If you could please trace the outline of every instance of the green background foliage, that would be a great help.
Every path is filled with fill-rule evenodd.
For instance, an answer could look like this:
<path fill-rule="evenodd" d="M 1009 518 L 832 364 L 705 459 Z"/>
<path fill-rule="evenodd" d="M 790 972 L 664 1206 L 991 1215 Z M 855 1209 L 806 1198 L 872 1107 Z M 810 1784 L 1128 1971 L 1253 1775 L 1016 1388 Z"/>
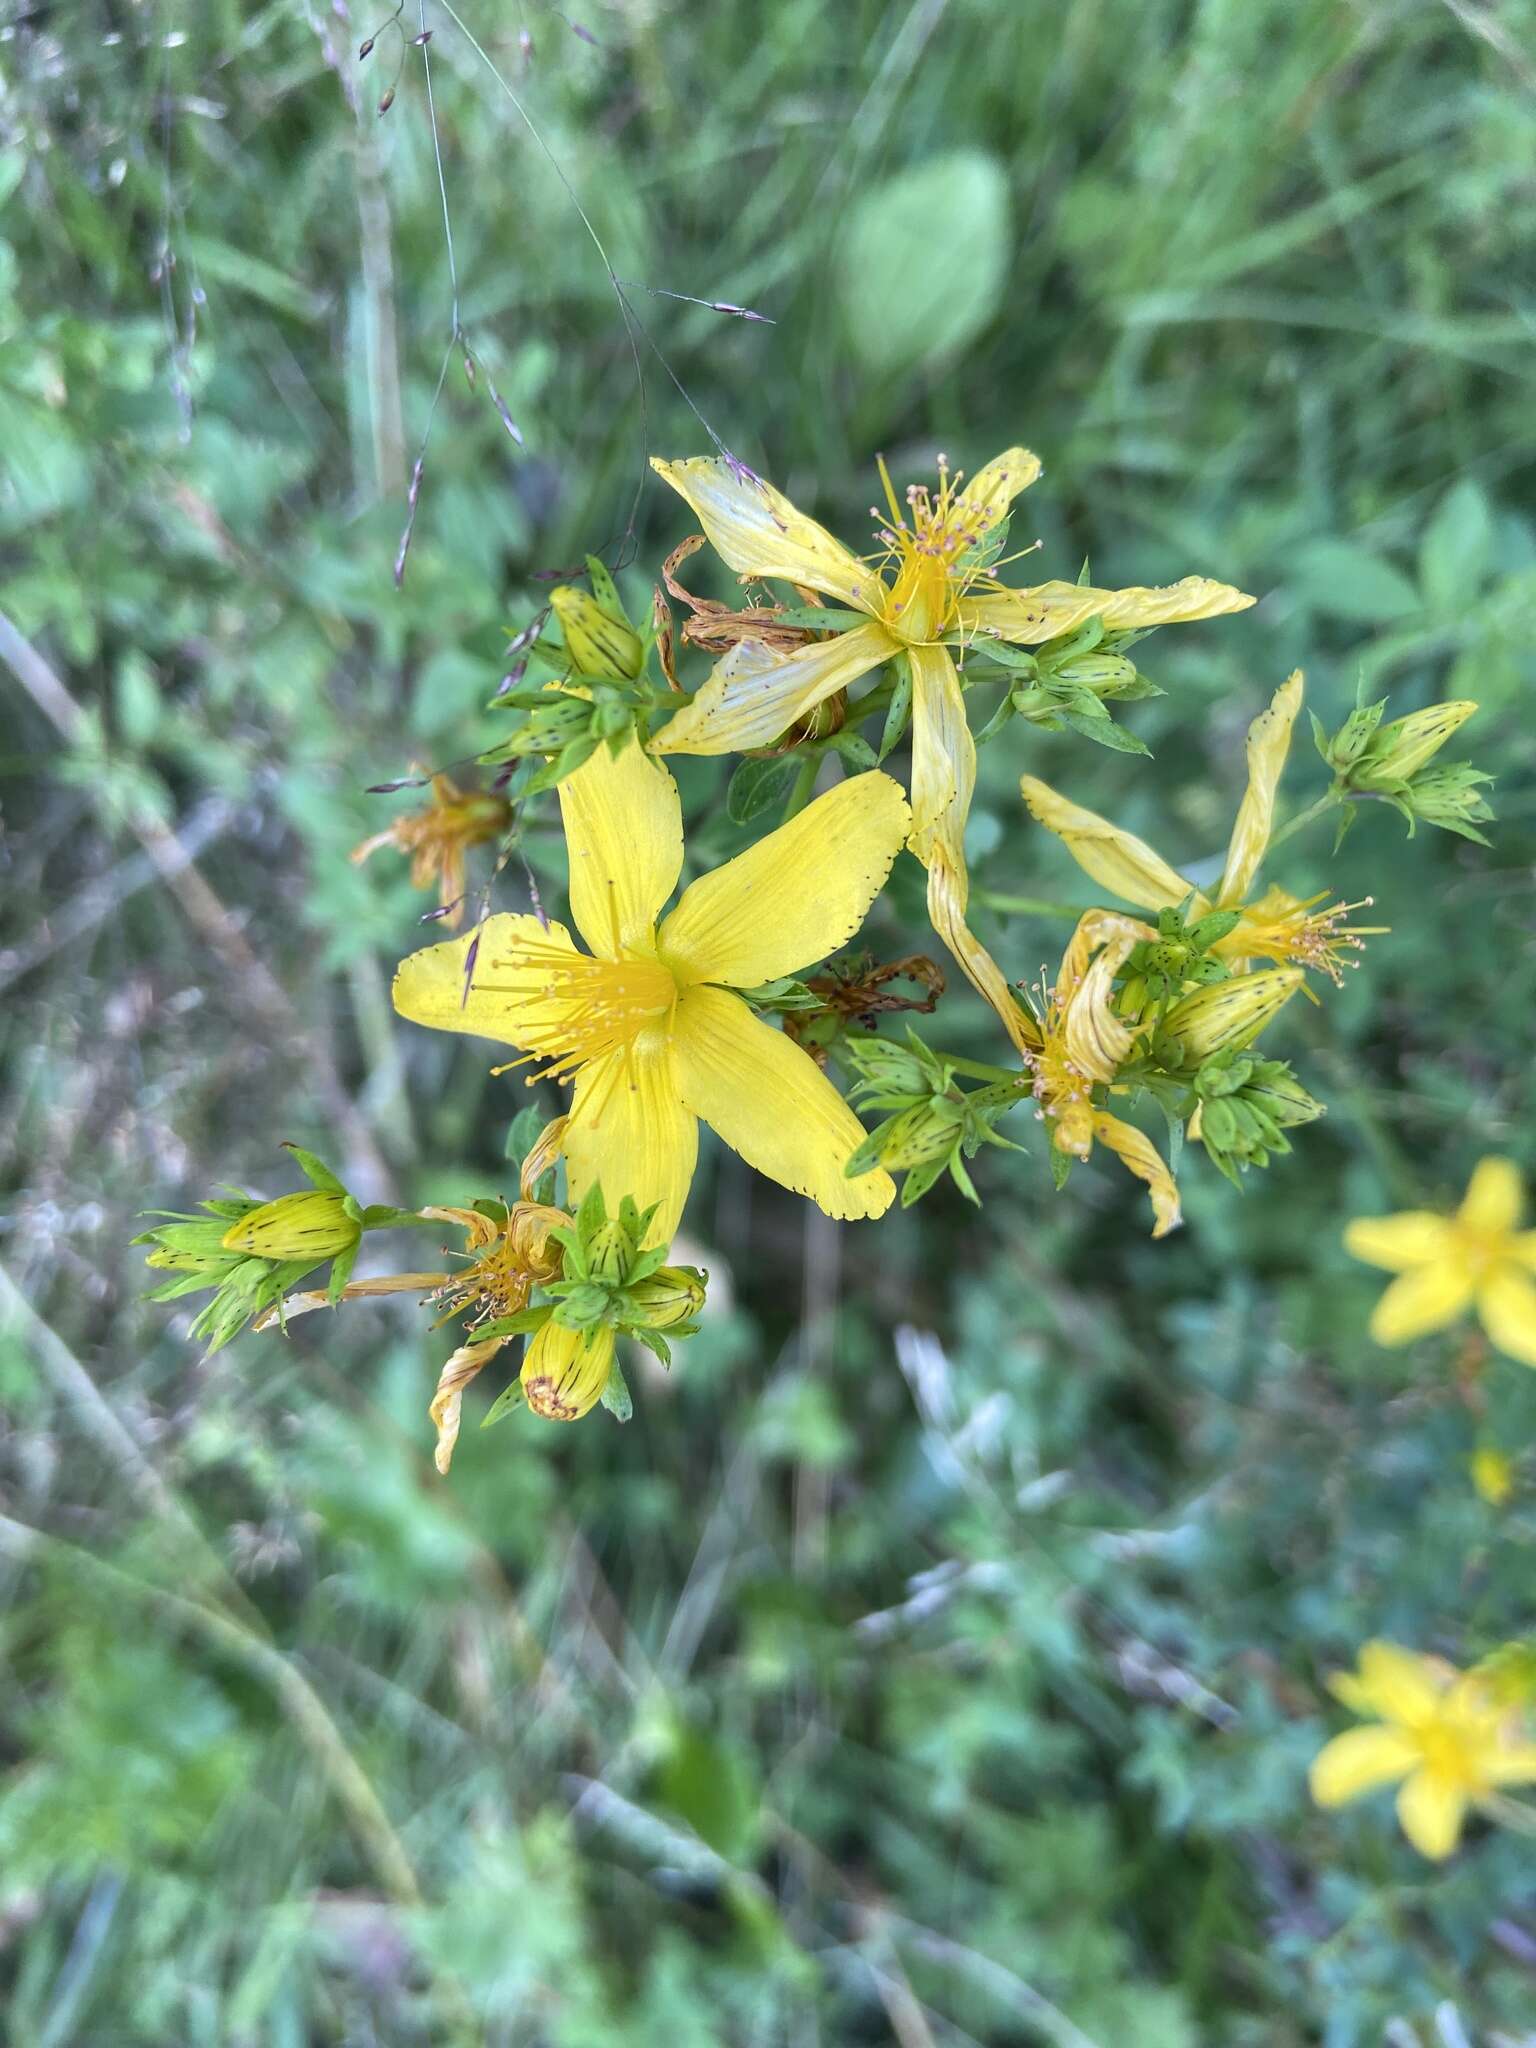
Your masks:
<path fill-rule="evenodd" d="M 0 528 L 5 696 L 0 1523 L 0 1986 L 17 2044 L 854 2043 L 1253 2048 L 1528 2041 L 1536 2002 L 1536 1894 L 1526 1845 L 1478 1826 L 1443 1870 L 1415 1859 L 1380 1798 L 1338 1815 L 1309 1808 L 1304 1767 L 1339 1719 L 1320 1681 L 1373 1633 L 1465 1660 L 1528 1628 L 1536 1469 L 1497 1514 L 1466 1477 L 1478 1441 L 1525 1456 L 1536 1382 L 1455 1336 L 1386 1355 L 1364 1336 L 1378 1281 L 1341 1253 L 1345 1217 L 1451 1196 L 1485 1150 L 1532 1158 L 1532 621 L 1536 616 L 1529 194 L 1536 126 L 1529 0 L 1111 0 L 588 7 L 589 40 L 551 9 L 466 12 L 506 90 L 436 0 L 427 7 L 441 185 L 421 50 L 326 1 L 24 5 L 0 38 Z M 536 575 L 624 537 L 646 453 L 704 452 L 697 410 L 736 452 L 860 545 L 878 448 L 900 474 L 1026 442 L 1046 465 L 1014 523 L 1040 574 L 1125 583 L 1207 572 L 1262 595 L 1244 617 L 1162 633 L 1143 662 L 1169 694 L 1128 711 L 1153 763 L 1014 724 L 986 754 L 971 834 L 983 934 L 1020 979 L 1057 955 L 1065 922 L 1012 903 L 1086 903 L 1088 886 L 1017 800 L 1024 765 L 1196 864 L 1218 854 L 1242 783 L 1242 731 L 1292 665 L 1330 727 L 1364 686 L 1398 711 L 1463 694 L 1485 706 L 1459 748 L 1500 773 L 1491 852 L 1369 808 L 1336 857 L 1315 837 L 1287 849 L 1287 885 L 1373 896 L 1390 933 L 1320 1010 L 1294 1004 L 1271 1041 L 1331 1111 L 1241 1196 L 1191 1158 L 1183 1232 L 1154 1246 L 1142 1195 L 1109 1161 L 1053 1195 L 1042 1144 L 979 1159 L 980 1216 L 943 1185 L 914 1210 L 843 1230 L 709 1150 L 687 1226 L 713 1302 L 670 1377 L 633 1364 L 634 1420 L 476 1431 L 478 1388 L 449 1483 L 433 1475 L 425 1407 L 445 1348 L 406 1306 L 362 1304 L 199 1361 L 183 1315 L 143 1305 L 136 1216 L 232 1180 L 269 1196 L 293 1185 L 275 1141 L 313 1143 L 372 1201 L 504 1193 L 516 1079 L 489 1080 L 487 1049 L 395 1024 L 388 973 L 423 933 L 402 861 L 345 859 L 399 805 L 365 786 L 484 747 L 505 638 L 543 601 Z M 697 868 L 756 835 L 726 818 L 720 765 L 681 763 Z M 638 612 L 687 511 L 648 484 L 624 588 Z M 921 876 L 904 859 L 868 933 L 884 957 L 922 943 Z M 980 1007 L 952 992 L 929 1035 L 958 1052 L 1001 1057 Z M 550 801 L 526 841 L 532 873 L 558 899 L 561 846 Z M 568 178 L 648 332 L 628 334 Z M 402 590 L 390 576 L 423 435 L 421 498 Z M 443 193 L 475 389 L 447 345 L 454 319 Z M 753 306 L 776 325 L 729 318 L 638 286 Z M 1323 781 L 1301 740 L 1290 802 Z"/>

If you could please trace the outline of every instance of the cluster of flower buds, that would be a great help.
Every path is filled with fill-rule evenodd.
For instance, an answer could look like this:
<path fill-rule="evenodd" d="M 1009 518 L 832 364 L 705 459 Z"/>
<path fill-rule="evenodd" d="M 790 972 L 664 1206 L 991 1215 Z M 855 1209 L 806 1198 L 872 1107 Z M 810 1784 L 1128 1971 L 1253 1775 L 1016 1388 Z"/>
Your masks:
<path fill-rule="evenodd" d="M 1187 1136 L 1202 1141 L 1213 1164 L 1236 1185 L 1241 1170 L 1269 1165 L 1271 1157 L 1291 1151 L 1283 1131 L 1313 1121 L 1324 1113 L 1324 1106 L 1303 1088 L 1286 1062 L 1262 1058 L 1251 1051 L 1228 1049 L 1211 1056 L 1196 1070 L 1191 1087 L 1195 1102 L 1187 1124 Z"/>
<path fill-rule="evenodd" d="M 203 1216 L 157 1212 L 167 1219 L 131 1241 L 156 1247 L 145 1258 L 149 1267 L 178 1275 L 152 1290 L 148 1299 L 164 1301 L 211 1290 L 214 1298 L 200 1310 L 191 1330 L 214 1353 L 253 1321 L 274 1313 L 281 1319 L 284 1299 L 299 1282 L 329 1260 L 333 1264 L 327 1295 L 333 1303 L 342 1299 L 365 1231 L 421 1223 L 423 1216 L 386 1205 L 362 1206 L 317 1155 L 291 1144 L 287 1148 L 311 1186 L 270 1201 L 235 1194 L 202 1202 Z"/>
<path fill-rule="evenodd" d="M 518 725 L 479 758 L 490 766 L 534 758 L 543 762 L 519 794 L 526 796 L 553 787 L 581 766 L 603 744 L 616 754 L 638 733 L 642 742 L 658 695 L 645 674 L 649 646 L 630 622 L 610 573 L 596 556 L 586 558 L 592 593 L 567 584 L 553 589 L 549 600 L 559 637 L 535 639 L 523 663 L 553 672 L 550 681 L 504 686 L 490 708 L 522 714 Z"/>
<path fill-rule="evenodd" d="M 985 1144 L 1023 1150 L 998 1134 L 994 1125 L 1005 1112 L 1030 1098 L 1026 1077 L 964 1091 L 956 1085 L 954 1063 L 927 1047 L 909 1026 L 904 1046 L 875 1038 L 848 1037 L 841 1049 L 858 1076 L 848 1095 L 851 1102 L 865 1109 L 889 1112 L 848 1159 L 845 1171 L 849 1178 L 877 1167 L 905 1174 L 900 1199 L 904 1208 L 919 1200 L 946 1170 L 964 1196 L 979 1205 L 979 1198 L 964 1163 Z"/>
<path fill-rule="evenodd" d="M 694 1335 L 705 1299 L 706 1275 L 697 1268 L 668 1264 L 666 1247 L 644 1247 L 654 1210 L 641 1211 L 628 1195 L 610 1217 L 601 1187 L 593 1184 L 570 1222 L 547 1232 L 563 1252 L 559 1276 L 540 1282 L 538 1301 L 512 1315 L 484 1324 L 476 1333 L 480 1343 L 520 1334 L 530 1334 L 520 1378 L 494 1405 L 486 1419 L 488 1425 L 521 1401 L 545 1419 L 576 1420 L 600 1400 L 623 1420 L 631 1413 L 630 1397 L 614 1351 L 620 1333 L 639 1341 L 666 1365 L 672 1360 L 668 1339 Z"/>
<path fill-rule="evenodd" d="M 1138 941 L 1126 958 L 1119 1006 L 1126 1015 L 1139 1015 L 1148 1002 L 1166 1004 L 1192 986 L 1206 987 L 1228 979 L 1231 969 L 1210 950 L 1230 934 L 1242 918 L 1239 910 L 1212 911 L 1189 923 L 1194 894 L 1179 908 L 1166 908 L 1157 914 L 1157 939 Z"/>
<path fill-rule="evenodd" d="M 1431 766 L 1435 755 L 1479 707 L 1473 700 L 1450 700 L 1382 724 L 1387 699 L 1358 707 L 1331 737 L 1314 717 L 1314 738 L 1321 756 L 1335 773 L 1334 793 L 1342 800 L 1361 798 L 1383 800 L 1396 807 L 1412 831 L 1420 821 L 1487 845 L 1479 826 L 1492 820 L 1493 813 L 1481 791 L 1495 779 L 1465 762 Z M 1345 811 L 1346 825 L 1353 810 Z"/>
<path fill-rule="evenodd" d="M 974 649 L 1008 671 L 1012 685 L 997 713 L 976 737 L 984 741 L 1015 715 L 1048 730 L 1071 730 L 1118 751 L 1147 753 L 1142 741 L 1115 724 L 1107 705 L 1164 695 L 1163 691 L 1141 674 L 1125 652 L 1142 634 L 1107 630 L 1101 618 L 1093 617 L 1073 630 L 1032 649 L 979 638 Z"/>

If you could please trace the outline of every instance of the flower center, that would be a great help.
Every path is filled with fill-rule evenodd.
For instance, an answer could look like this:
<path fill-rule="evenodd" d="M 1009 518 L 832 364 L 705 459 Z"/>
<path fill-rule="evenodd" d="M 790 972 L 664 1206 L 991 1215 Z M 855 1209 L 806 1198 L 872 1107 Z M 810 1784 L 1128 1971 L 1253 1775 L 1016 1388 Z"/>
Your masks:
<path fill-rule="evenodd" d="M 506 971 L 503 980 L 479 984 L 482 989 L 519 996 L 527 1007 L 520 1019 L 520 1040 L 528 1049 L 523 1062 L 542 1058 L 549 1063 L 529 1078 L 569 1079 L 580 1067 L 628 1045 L 647 1027 L 668 1013 L 676 1001 L 677 985 L 670 970 L 655 958 L 599 959 L 535 940 L 521 946 L 497 967 Z"/>
<path fill-rule="evenodd" d="M 1354 927 L 1345 922 L 1352 911 L 1373 905 L 1370 896 L 1353 903 L 1339 902 L 1320 912 L 1314 907 L 1326 900 L 1326 891 L 1306 900 L 1283 899 L 1283 892 L 1272 890 L 1261 903 L 1250 907 L 1222 950 L 1229 955 L 1247 951 L 1283 964 L 1307 968 L 1326 974 L 1335 986 L 1342 986 L 1344 970 L 1357 968 L 1366 937 L 1385 933 L 1386 927 Z"/>
<path fill-rule="evenodd" d="M 946 456 L 938 456 L 938 484 L 933 490 L 916 484 L 907 489 L 905 514 L 898 502 L 883 457 L 878 462 L 888 508 L 871 507 L 883 553 L 872 560 L 883 579 L 890 574 L 881 611 L 883 622 L 894 635 L 911 645 L 937 640 L 953 622 L 957 602 L 972 581 L 989 574 L 989 565 L 979 559 L 967 565 L 964 558 L 976 551 L 997 522 L 985 509 L 964 507 L 956 490 L 962 472 L 950 473 Z"/>

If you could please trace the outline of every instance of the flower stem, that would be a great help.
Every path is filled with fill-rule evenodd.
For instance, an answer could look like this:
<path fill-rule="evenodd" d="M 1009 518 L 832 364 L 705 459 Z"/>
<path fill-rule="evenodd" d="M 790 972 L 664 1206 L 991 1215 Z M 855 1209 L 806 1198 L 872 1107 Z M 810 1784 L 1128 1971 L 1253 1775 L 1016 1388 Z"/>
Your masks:
<path fill-rule="evenodd" d="M 1003 893 L 976 886 L 972 891 L 972 901 L 992 910 L 1007 913 L 1069 918 L 1075 921 L 1084 914 L 1085 906 L 1069 904 L 1055 900 Z"/>
<path fill-rule="evenodd" d="M 781 823 L 787 823 L 803 809 L 810 799 L 820 765 L 821 756 L 813 753 L 806 756 L 801 762 L 797 776 L 783 810 Z"/>
<path fill-rule="evenodd" d="M 944 1052 L 938 1056 L 958 1073 L 992 1083 L 1018 1086 L 1022 1089 L 1032 1085 L 1032 1077 L 1026 1072 L 1016 1069 L 1007 1069 Z"/>
<path fill-rule="evenodd" d="M 1330 787 L 1324 794 L 1273 834 L 1266 850 L 1270 854 L 1286 840 L 1332 808 L 1341 800 L 1340 792 L 1334 787 Z"/>

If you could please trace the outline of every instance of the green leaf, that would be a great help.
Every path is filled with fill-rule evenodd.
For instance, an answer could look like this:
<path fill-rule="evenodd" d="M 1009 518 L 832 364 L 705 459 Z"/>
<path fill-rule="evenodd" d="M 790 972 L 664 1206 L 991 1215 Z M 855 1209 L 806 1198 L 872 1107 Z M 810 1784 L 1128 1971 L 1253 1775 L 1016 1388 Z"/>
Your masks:
<path fill-rule="evenodd" d="M 996 159 L 978 150 L 966 148 L 939 155 L 865 190 L 851 205 L 834 272 L 850 343 L 865 370 L 876 376 L 901 377 L 954 356 L 981 333 L 1000 308 L 1012 252 L 1013 234 L 1008 180 Z"/>
<path fill-rule="evenodd" d="M 1095 715 L 1060 706 L 1057 713 L 1062 722 L 1085 737 L 1113 750 L 1150 757 L 1150 751 L 1141 740 L 1101 712 Z"/>
<path fill-rule="evenodd" d="M 205 278 L 244 292 L 283 313 L 305 320 L 318 320 L 328 304 L 326 296 L 308 288 L 250 250 L 237 248 L 206 235 L 190 234 L 185 237 L 184 253 L 190 257 Z"/>
<path fill-rule="evenodd" d="M 596 555 L 588 554 L 585 558 L 593 596 L 600 609 L 611 619 L 626 626 L 630 624 L 614 580 L 606 565 Z"/>
<path fill-rule="evenodd" d="M 1421 610 L 1419 594 L 1412 583 L 1399 569 L 1356 542 L 1325 539 L 1303 545 L 1293 557 L 1291 583 L 1301 597 L 1329 616 L 1369 624 L 1382 624 L 1413 616 Z"/>
<path fill-rule="evenodd" d="M 343 1194 L 347 1192 L 343 1182 L 313 1153 L 291 1142 L 285 1141 L 283 1148 L 289 1151 L 300 1169 L 316 1188 L 326 1192 Z"/>
<path fill-rule="evenodd" d="M 1429 611 L 1453 619 L 1470 611 L 1489 570 L 1494 536 L 1490 509 L 1481 488 L 1467 477 L 1453 486 L 1441 500 L 1422 537 L 1419 558 L 1419 580 Z"/>
<path fill-rule="evenodd" d="M 812 605 L 785 606 L 777 612 L 775 623 L 786 626 L 821 629 L 840 632 L 868 622 L 868 615 L 857 610 Z"/>
<path fill-rule="evenodd" d="M 736 824 L 746 824 L 762 813 L 786 800 L 799 771 L 799 757 L 793 753 L 765 758 L 749 758 L 742 761 L 732 775 L 727 791 L 726 804 L 728 816 Z"/>
<path fill-rule="evenodd" d="M 481 1429 L 489 1428 L 523 1403 L 524 1397 L 520 1379 L 514 1379 L 494 1401 L 481 1422 Z"/>

